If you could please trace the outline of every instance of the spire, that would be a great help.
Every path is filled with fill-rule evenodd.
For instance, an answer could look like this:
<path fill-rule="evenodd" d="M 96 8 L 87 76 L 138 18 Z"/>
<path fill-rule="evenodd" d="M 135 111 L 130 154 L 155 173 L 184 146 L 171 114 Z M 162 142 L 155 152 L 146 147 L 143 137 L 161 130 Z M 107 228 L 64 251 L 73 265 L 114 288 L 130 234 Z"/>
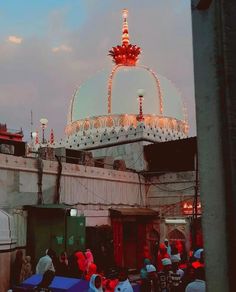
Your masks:
<path fill-rule="evenodd" d="M 112 57 L 113 61 L 116 65 L 131 66 L 135 66 L 138 60 L 138 57 L 141 52 L 141 50 L 138 46 L 130 44 L 128 28 L 128 24 L 127 20 L 128 14 L 128 10 L 124 9 L 122 13 L 123 20 L 122 35 L 122 44 L 112 48 L 109 52 L 108 56 L 109 55 Z"/>
<path fill-rule="evenodd" d="M 129 44 L 129 39 L 128 24 L 127 20 L 128 16 L 128 11 L 127 9 L 123 9 L 122 15 L 123 17 L 123 21 L 122 36 L 122 46 L 125 45 L 123 46 L 128 46 Z"/>

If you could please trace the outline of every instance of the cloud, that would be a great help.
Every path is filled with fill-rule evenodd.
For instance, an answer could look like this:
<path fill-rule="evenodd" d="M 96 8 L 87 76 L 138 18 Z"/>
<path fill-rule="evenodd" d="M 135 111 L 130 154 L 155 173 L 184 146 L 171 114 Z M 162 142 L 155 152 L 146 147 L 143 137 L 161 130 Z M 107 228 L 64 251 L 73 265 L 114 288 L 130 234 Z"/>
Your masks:
<path fill-rule="evenodd" d="M 12 35 L 10 36 L 8 36 L 7 41 L 15 44 L 21 44 L 23 40 L 23 38 Z"/>
<path fill-rule="evenodd" d="M 56 53 L 61 52 L 71 52 L 72 50 L 72 48 L 66 45 L 63 44 L 57 47 L 52 48 L 52 52 Z"/>

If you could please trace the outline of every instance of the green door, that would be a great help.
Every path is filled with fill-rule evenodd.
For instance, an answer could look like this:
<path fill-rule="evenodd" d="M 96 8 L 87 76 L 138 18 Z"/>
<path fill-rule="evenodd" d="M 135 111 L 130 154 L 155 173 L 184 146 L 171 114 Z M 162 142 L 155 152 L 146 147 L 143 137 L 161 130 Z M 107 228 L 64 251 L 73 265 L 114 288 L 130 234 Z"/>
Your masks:
<path fill-rule="evenodd" d="M 80 250 L 84 251 L 85 249 L 85 217 L 83 216 L 74 216 L 76 217 L 71 216 L 67 216 L 66 236 L 66 249 L 68 254 L 72 254 L 75 250 Z"/>

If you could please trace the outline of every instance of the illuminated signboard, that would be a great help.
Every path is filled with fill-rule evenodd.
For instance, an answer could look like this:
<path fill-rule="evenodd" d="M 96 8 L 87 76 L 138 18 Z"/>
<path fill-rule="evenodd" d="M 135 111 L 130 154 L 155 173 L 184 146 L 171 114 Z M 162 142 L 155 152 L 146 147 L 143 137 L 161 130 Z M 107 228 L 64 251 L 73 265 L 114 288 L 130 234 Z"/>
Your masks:
<path fill-rule="evenodd" d="M 192 202 L 184 202 L 182 206 L 183 214 L 188 215 L 192 215 L 194 211 L 193 204 Z M 197 205 L 197 214 L 201 214 L 201 202 L 198 202 Z"/>

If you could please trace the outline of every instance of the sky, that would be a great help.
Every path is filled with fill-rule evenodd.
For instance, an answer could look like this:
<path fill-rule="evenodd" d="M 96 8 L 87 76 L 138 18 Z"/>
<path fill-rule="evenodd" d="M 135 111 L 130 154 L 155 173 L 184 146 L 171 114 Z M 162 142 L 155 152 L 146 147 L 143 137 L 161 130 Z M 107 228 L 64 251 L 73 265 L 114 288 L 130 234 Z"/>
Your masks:
<path fill-rule="evenodd" d="M 105 69 L 112 70 L 112 61 L 107 55 L 110 49 L 120 43 L 122 22 L 121 11 L 126 7 L 129 11 L 128 23 L 131 43 L 139 45 L 142 49 L 141 64 L 150 66 L 156 72 L 171 80 L 180 91 L 187 107 L 190 130 L 190 136 L 195 135 L 195 114 L 192 45 L 190 1 L 182 0 L 63 0 L 6 0 L 0 2 L 0 123 L 6 123 L 9 129 L 23 129 L 25 139 L 29 140 L 31 129 L 31 110 L 33 114 L 33 130 L 40 130 L 40 118 L 47 118 L 49 122 L 46 131 L 48 137 L 50 129 L 54 129 L 56 139 L 63 138 L 70 100 L 76 88 L 90 78 L 99 71 Z"/>

